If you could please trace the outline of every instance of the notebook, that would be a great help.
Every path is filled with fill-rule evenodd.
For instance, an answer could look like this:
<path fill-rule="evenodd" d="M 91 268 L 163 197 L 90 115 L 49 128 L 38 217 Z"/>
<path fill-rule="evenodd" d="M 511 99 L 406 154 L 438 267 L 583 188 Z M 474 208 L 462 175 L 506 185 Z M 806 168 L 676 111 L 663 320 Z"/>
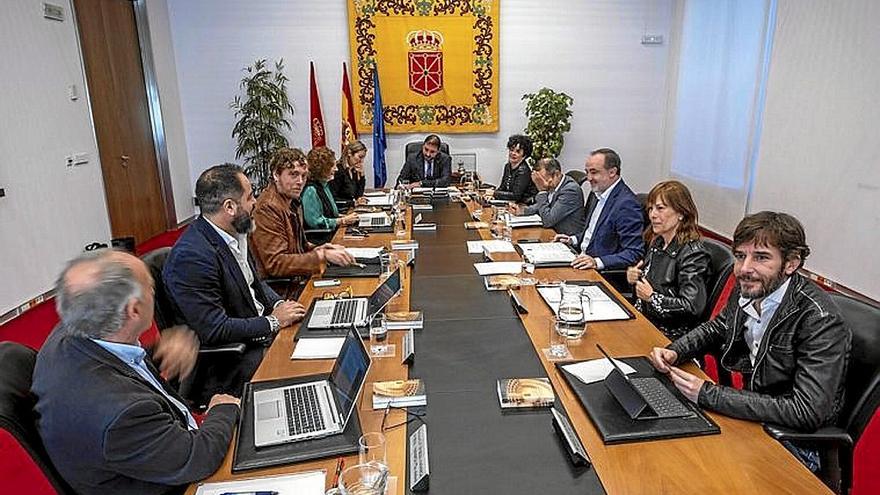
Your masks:
<path fill-rule="evenodd" d="M 401 289 L 400 269 L 393 272 L 386 280 L 379 285 L 369 298 L 358 298 L 323 300 L 318 300 L 313 303 L 306 328 L 310 330 L 317 329 L 326 329 L 347 328 L 352 326 L 363 327 L 369 323 L 373 316 L 382 310 L 388 303 Z"/>
<path fill-rule="evenodd" d="M 356 330 L 350 329 L 346 336 L 346 340 L 327 380 L 319 380 L 286 386 L 253 391 L 254 443 L 256 448 L 333 435 L 343 431 L 357 403 L 357 398 L 361 392 L 371 363 L 369 354 Z"/>

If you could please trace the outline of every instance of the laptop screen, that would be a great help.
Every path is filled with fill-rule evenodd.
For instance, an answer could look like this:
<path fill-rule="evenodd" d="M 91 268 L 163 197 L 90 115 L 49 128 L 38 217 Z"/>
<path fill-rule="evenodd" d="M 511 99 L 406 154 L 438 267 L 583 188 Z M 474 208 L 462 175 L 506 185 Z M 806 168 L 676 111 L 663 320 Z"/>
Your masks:
<path fill-rule="evenodd" d="M 347 422 L 361 388 L 364 382 L 370 363 L 370 356 L 357 332 L 352 329 L 348 331 L 345 341 L 329 378 L 330 383 L 334 390 L 334 394 L 337 400 L 337 409 L 342 416 L 344 421 Z"/>
<path fill-rule="evenodd" d="M 381 311 L 394 295 L 398 293 L 401 289 L 400 270 L 398 269 L 393 272 L 374 292 L 369 298 L 368 303 L 367 314 L 371 316 Z"/>

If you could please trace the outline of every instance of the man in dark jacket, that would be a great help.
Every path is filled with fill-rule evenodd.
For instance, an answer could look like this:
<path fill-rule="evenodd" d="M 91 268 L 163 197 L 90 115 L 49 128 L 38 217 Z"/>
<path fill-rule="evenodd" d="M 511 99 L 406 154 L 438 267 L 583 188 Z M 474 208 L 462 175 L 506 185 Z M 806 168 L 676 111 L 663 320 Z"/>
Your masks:
<path fill-rule="evenodd" d="M 59 278 L 56 302 L 61 321 L 39 352 L 34 371 L 32 391 L 36 397 L 37 428 L 51 460 L 63 477 L 78 494 L 158 494 L 181 491 L 183 486 L 207 477 L 216 471 L 226 455 L 239 412 L 238 399 L 227 395 L 213 396 L 204 422 L 198 426 L 179 395 L 167 385 L 137 340 L 150 327 L 153 317 L 153 285 L 148 269 L 139 259 L 127 254 L 106 250 L 84 254 L 70 263 Z M 198 346 L 194 338 L 183 333 L 163 334 L 153 356 L 162 357 L 162 370 L 186 374 L 192 367 Z"/>
<path fill-rule="evenodd" d="M 202 212 L 175 244 L 163 268 L 163 278 L 170 298 L 188 326 L 195 332 L 203 346 L 215 346 L 233 343 L 244 343 L 248 346 L 243 356 L 211 358 L 210 363 L 200 363 L 192 388 L 191 399 L 199 406 L 205 404 L 205 399 L 216 393 L 240 394 L 244 383 L 250 379 L 261 361 L 265 350 L 279 330 L 302 318 L 306 310 L 298 302 L 282 300 L 259 276 L 255 262 L 248 247 L 248 235 L 254 223 L 251 217 L 255 202 L 250 183 L 239 167 L 231 164 L 222 164 L 206 169 L 198 178 L 195 191 Z"/>
<path fill-rule="evenodd" d="M 733 417 L 777 424 L 803 431 L 812 431 L 834 423 L 843 404 L 844 382 L 852 334 L 833 303 L 824 291 L 811 281 L 797 273 L 809 253 L 803 228 L 799 221 L 787 214 L 766 211 L 747 216 L 741 221 L 734 233 L 734 274 L 738 283 L 725 308 L 716 318 L 697 327 L 665 348 L 654 348 L 650 357 L 658 371 L 665 372 L 684 395 L 701 406 Z M 713 384 L 680 369 L 676 365 L 715 349 L 721 350 L 720 365 L 729 370 L 744 373 L 744 390 Z"/>
<path fill-rule="evenodd" d="M 421 151 L 413 155 L 408 156 L 397 180 L 397 184 L 405 184 L 406 188 L 425 187 L 446 187 L 450 185 L 451 179 L 451 157 L 447 154 L 440 151 L 441 143 L 440 138 L 433 134 L 426 137 Z"/>

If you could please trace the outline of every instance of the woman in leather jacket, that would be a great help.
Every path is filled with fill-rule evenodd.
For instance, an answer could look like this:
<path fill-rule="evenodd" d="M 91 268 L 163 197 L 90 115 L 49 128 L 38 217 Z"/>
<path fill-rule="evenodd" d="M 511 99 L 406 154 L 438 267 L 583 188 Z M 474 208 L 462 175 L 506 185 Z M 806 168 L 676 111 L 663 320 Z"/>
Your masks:
<path fill-rule="evenodd" d="M 531 139 L 524 135 L 514 135 L 509 138 L 507 145 L 508 151 L 508 162 L 504 167 L 503 175 L 500 183 L 493 196 L 495 199 L 527 204 L 531 203 L 538 191 L 531 177 L 531 169 L 525 160 L 531 155 L 533 147 Z"/>
<path fill-rule="evenodd" d="M 636 307 L 670 339 L 674 340 L 699 324 L 707 303 L 707 283 L 710 258 L 701 241 L 697 225 L 698 213 L 689 190 L 680 182 L 672 180 L 659 183 L 649 193 L 646 204 L 650 225 L 645 229 L 644 237 L 648 250 L 646 258 L 627 270 L 627 281 L 635 286 Z"/>

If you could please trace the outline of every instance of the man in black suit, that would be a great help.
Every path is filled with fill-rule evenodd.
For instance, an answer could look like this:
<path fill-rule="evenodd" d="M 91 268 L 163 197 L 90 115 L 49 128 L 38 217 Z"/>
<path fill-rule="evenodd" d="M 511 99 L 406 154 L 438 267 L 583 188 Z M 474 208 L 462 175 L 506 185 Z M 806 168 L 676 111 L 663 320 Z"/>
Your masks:
<path fill-rule="evenodd" d="M 69 263 L 58 280 L 56 302 L 61 321 L 38 354 L 33 376 L 32 391 L 36 397 L 37 427 L 50 459 L 61 475 L 78 494 L 126 493 L 138 495 L 169 493 L 211 475 L 221 464 L 227 451 L 239 412 L 239 399 L 226 395 L 214 395 L 202 425 L 198 426 L 176 391 L 167 385 L 137 340 L 151 326 L 154 311 L 153 284 L 148 268 L 139 259 L 121 252 L 103 250 L 85 254 Z M 178 330 L 161 335 L 153 356 L 162 357 L 163 375 L 186 374 L 194 362 L 198 344 L 189 331 Z"/>
<path fill-rule="evenodd" d="M 213 346 L 231 343 L 246 343 L 247 348 L 243 356 L 223 358 L 214 355 L 209 363 L 200 363 L 197 376 L 192 384 L 193 400 L 199 406 L 206 398 L 218 392 L 238 394 L 257 368 L 265 351 L 279 329 L 290 325 L 304 316 L 305 308 L 295 301 L 283 301 L 260 277 L 248 248 L 248 234 L 254 225 L 251 216 L 255 203 L 251 185 L 239 166 L 228 164 L 213 166 L 202 173 L 196 183 L 196 195 L 202 212 L 175 244 L 163 268 L 163 276 L 169 296 L 189 327 L 195 331 L 202 345 Z"/>
<path fill-rule="evenodd" d="M 408 156 L 397 180 L 397 184 L 403 184 L 406 188 L 425 187 L 448 187 L 451 180 L 451 157 L 447 154 L 440 151 L 441 142 L 438 136 L 433 134 L 426 137 L 421 151 L 414 155 Z"/>

